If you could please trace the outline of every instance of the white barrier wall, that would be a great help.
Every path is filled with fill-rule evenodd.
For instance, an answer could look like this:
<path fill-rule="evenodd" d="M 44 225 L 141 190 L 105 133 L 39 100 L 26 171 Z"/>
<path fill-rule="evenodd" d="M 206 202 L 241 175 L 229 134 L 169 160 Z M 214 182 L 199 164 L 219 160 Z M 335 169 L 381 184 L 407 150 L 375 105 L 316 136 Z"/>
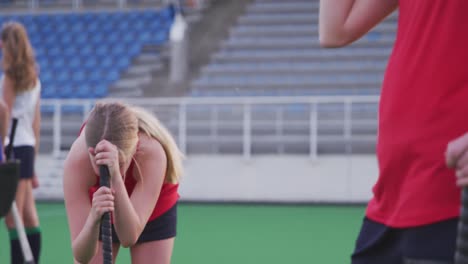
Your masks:
<path fill-rule="evenodd" d="M 183 200 L 211 201 L 257 201 L 280 202 L 366 202 L 371 196 L 371 189 L 377 175 L 377 168 L 375 158 L 371 156 L 353 156 L 349 158 L 342 156 L 322 156 L 315 162 L 305 157 L 279 156 L 254 157 L 246 162 L 242 158 L 225 156 L 196 156 L 189 159 L 186 165 L 187 171 L 180 188 L 181 195 Z"/>
<path fill-rule="evenodd" d="M 250 160 L 246 160 L 239 156 L 218 155 L 220 156 L 190 156 L 186 161 L 186 172 L 181 182 L 180 191 L 182 201 L 205 201 L 272 202 L 366 202 L 371 196 L 371 189 L 377 177 L 377 164 L 374 156 L 369 155 L 337 156 L 320 156 L 315 162 L 306 156 L 254 156 Z M 36 191 L 36 198 L 41 199 L 63 199 L 62 180 L 61 174 L 63 161 L 54 159 L 50 156 L 40 156 L 37 163 L 37 171 L 40 176 L 41 186 Z"/>

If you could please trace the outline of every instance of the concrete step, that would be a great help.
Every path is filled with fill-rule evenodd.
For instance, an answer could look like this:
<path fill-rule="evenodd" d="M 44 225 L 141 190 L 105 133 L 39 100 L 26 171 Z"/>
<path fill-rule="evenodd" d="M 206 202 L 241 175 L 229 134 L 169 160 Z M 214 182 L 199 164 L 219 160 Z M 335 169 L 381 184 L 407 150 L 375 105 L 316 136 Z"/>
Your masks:
<path fill-rule="evenodd" d="M 227 97 L 272 96 L 321 96 L 325 95 L 330 96 L 360 96 L 364 95 L 379 96 L 381 89 L 381 85 L 377 86 L 373 86 L 369 85 L 367 86 L 361 85 L 363 86 L 347 87 L 339 87 L 335 86 L 327 87 L 272 87 L 262 87 L 222 88 L 208 87 L 210 88 L 192 88 L 190 95 L 194 97 Z"/>
<path fill-rule="evenodd" d="M 160 64 L 161 60 L 161 56 L 160 54 L 146 53 L 142 53 L 136 58 L 135 58 L 134 62 L 135 64 L 150 65 L 156 65 Z"/>
<path fill-rule="evenodd" d="M 311 25 L 305 24 L 303 25 L 242 25 L 235 27 L 231 28 L 230 33 L 230 38 L 249 37 L 284 37 L 284 38 L 292 36 L 314 36 L 318 38 L 318 25 Z M 386 34 L 392 36 L 396 34 L 397 25 L 394 23 L 381 23 L 370 32 L 368 34 L 375 38 L 377 37 L 376 34 Z"/>
<path fill-rule="evenodd" d="M 145 65 L 138 64 L 130 66 L 127 70 L 122 76 L 122 79 L 129 78 L 137 78 L 144 77 L 152 75 L 152 72 L 160 70 L 164 67 L 162 63 L 157 64 Z"/>
<path fill-rule="evenodd" d="M 334 76 L 354 74 L 376 74 L 381 75 L 385 71 L 386 65 L 374 68 L 369 67 L 355 68 L 349 68 L 325 69 L 315 68 L 307 69 L 303 68 L 283 69 L 285 68 L 277 69 L 251 69 L 247 68 L 233 69 L 215 69 L 203 70 L 203 75 L 208 76 L 225 76 L 235 78 L 235 77 L 240 78 L 252 76 L 287 76 L 285 77 L 293 76 L 302 77 L 306 76 L 321 75 L 330 75 Z"/>
<path fill-rule="evenodd" d="M 144 54 L 148 53 L 153 54 L 158 54 L 170 48 L 170 44 L 169 43 L 165 43 L 161 45 L 144 45 L 142 48 L 141 52 Z"/>
<path fill-rule="evenodd" d="M 313 49 L 305 50 L 290 48 L 286 49 L 264 50 L 223 50 L 217 53 L 212 56 L 212 63 L 223 63 L 232 62 L 236 63 L 259 62 L 321 62 L 354 61 L 359 61 L 363 60 L 372 61 L 387 61 L 392 49 L 391 47 L 366 48 L 356 47 L 347 47 L 349 48 L 337 49 Z"/>
<path fill-rule="evenodd" d="M 313 13 L 309 14 L 254 14 L 242 16 L 238 18 L 237 24 L 240 25 L 302 25 L 307 24 L 312 25 L 317 24 L 318 20 L 318 13 Z"/>
<path fill-rule="evenodd" d="M 319 12 L 308 12 L 306 13 L 281 13 L 261 14 L 254 13 L 241 16 L 238 20 L 238 25 L 299 25 L 303 25 L 307 24 L 310 25 L 314 25 L 318 24 Z M 387 22 L 396 23 L 398 17 L 398 13 L 394 12 L 383 21 Z"/>
<path fill-rule="evenodd" d="M 319 2 L 303 1 L 287 1 L 283 2 L 270 2 L 272 3 L 264 2 L 255 2 L 249 6 L 246 11 L 246 15 L 257 14 L 286 14 L 290 13 L 294 14 L 301 13 L 314 13 L 318 12 L 319 6 Z"/>
<path fill-rule="evenodd" d="M 365 61 L 347 62 L 339 61 L 341 62 L 307 63 L 289 63 L 287 62 L 279 63 L 216 63 L 210 64 L 202 68 L 201 74 L 206 75 L 223 75 L 240 76 L 257 75 L 255 74 L 264 75 L 293 74 L 303 75 L 308 74 L 322 74 L 367 73 L 380 73 L 384 71 L 387 65 L 387 61 Z"/>
<path fill-rule="evenodd" d="M 231 38 L 222 43 L 222 47 L 225 49 L 236 50 L 240 50 L 244 49 L 249 50 L 262 49 L 260 50 L 277 49 L 291 49 L 293 48 L 297 50 L 308 49 L 320 49 L 321 47 L 318 37 L 308 36 L 296 36 L 294 37 L 253 37 Z M 385 36 L 387 35 L 382 36 L 377 39 L 373 39 L 369 34 L 369 38 L 364 37 L 353 43 L 351 47 L 368 48 L 372 48 L 393 47 L 395 40 L 393 35 Z"/>
<path fill-rule="evenodd" d="M 279 76 L 257 76 L 259 75 L 245 76 L 240 78 L 227 76 L 203 76 L 195 80 L 192 84 L 192 88 L 210 87 L 217 88 L 229 88 L 227 89 L 244 88 L 263 87 L 266 89 L 271 89 L 274 87 L 284 88 L 301 87 L 354 87 L 366 87 L 378 85 L 382 82 L 383 77 L 383 73 L 379 74 L 363 74 L 331 75 L 327 76 L 321 75 L 316 75 L 310 76 L 306 75 L 298 76 L 291 75 Z"/>
<path fill-rule="evenodd" d="M 141 86 L 149 84 L 151 81 L 151 76 L 149 76 L 145 75 L 140 77 L 134 78 L 126 78 L 118 80 L 118 81 L 111 86 L 111 90 L 114 91 L 118 91 L 125 90 L 134 89 Z"/>
<path fill-rule="evenodd" d="M 129 98 L 142 97 L 143 95 L 143 90 L 141 89 L 135 88 L 137 89 L 129 89 L 125 90 L 113 91 L 111 94 L 112 97 L 121 98 Z"/>

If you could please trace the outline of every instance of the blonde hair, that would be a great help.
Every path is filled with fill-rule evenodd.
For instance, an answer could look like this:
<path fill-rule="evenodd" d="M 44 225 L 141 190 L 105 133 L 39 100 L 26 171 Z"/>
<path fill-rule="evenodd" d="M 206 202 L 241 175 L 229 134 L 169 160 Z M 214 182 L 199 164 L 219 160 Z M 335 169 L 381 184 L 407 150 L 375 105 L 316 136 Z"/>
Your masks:
<path fill-rule="evenodd" d="M 34 88 L 37 81 L 37 68 L 33 50 L 28 37 L 26 30 L 23 25 L 17 22 L 8 22 L 3 25 L 1 33 L 2 48 L 3 52 L 2 66 L 6 76 L 11 79 L 15 93 L 16 94 L 30 90 Z"/>
<path fill-rule="evenodd" d="M 142 108 L 131 106 L 118 102 L 98 102 L 89 115 L 85 130 L 85 134 L 86 142 L 89 147 L 95 147 L 101 140 L 106 139 L 115 145 L 119 150 L 119 159 L 122 158 L 119 162 L 128 162 L 132 157 L 138 141 L 138 132 L 141 132 L 158 141 L 162 146 L 165 152 L 167 160 L 165 179 L 166 182 L 177 183 L 183 171 L 182 158 L 183 156 L 170 133 L 159 121 L 156 117 Z"/>
<path fill-rule="evenodd" d="M 148 136 L 153 138 L 159 141 L 163 148 L 166 154 L 167 160 L 166 177 L 166 181 L 169 182 L 174 183 L 179 181 L 179 179 L 183 172 L 183 166 L 182 162 L 183 156 L 174 139 L 170 133 L 167 129 L 156 117 L 145 110 L 143 108 L 134 106 L 132 108 L 138 120 L 138 125 L 139 131 L 143 132 Z"/>

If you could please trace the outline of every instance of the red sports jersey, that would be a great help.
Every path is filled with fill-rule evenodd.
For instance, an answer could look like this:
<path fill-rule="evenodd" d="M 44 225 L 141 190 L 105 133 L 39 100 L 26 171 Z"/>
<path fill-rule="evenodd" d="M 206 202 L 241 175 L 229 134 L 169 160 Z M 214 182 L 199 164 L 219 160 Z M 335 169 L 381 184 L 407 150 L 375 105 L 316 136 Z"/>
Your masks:
<path fill-rule="evenodd" d="M 159 197 L 151 215 L 148 221 L 154 220 L 158 217 L 163 214 L 175 205 L 179 197 L 178 190 L 178 184 L 174 184 L 164 183 L 161 190 Z M 125 178 L 125 186 L 129 197 L 132 193 L 136 184 L 136 181 L 132 173 L 134 166 L 133 160 L 127 171 Z M 92 196 L 99 187 L 99 176 L 96 176 L 97 178 L 95 186 L 91 187 L 89 191 L 90 197 L 92 200 Z"/>
<path fill-rule="evenodd" d="M 454 172 L 446 167 L 444 153 L 448 142 L 468 132 L 468 0 L 400 0 L 399 16 L 397 38 L 387 69 L 382 89 L 379 113 L 379 127 L 377 151 L 380 175 L 373 189 L 374 196 L 368 206 L 366 214 L 371 219 L 392 227 L 407 227 L 423 225 L 459 216 L 460 190 L 456 186 Z"/>
<path fill-rule="evenodd" d="M 175 205 L 179 198 L 178 190 L 179 184 L 164 183 L 161 190 L 156 204 L 147 222 L 154 220 L 166 212 L 170 209 Z M 135 164 L 133 159 L 126 173 L 124 182 L 127 192 L 129 196 L 131 195 L 137 182 L 132 172 Z M 92 201 L 92 197 L 99 187 L 99 176 L 96 175 L 96 184 L 92 187 L 89 190 L 90 201 Z M 86 121 L 80 129 L 80 134 L 86 124 Z"/>

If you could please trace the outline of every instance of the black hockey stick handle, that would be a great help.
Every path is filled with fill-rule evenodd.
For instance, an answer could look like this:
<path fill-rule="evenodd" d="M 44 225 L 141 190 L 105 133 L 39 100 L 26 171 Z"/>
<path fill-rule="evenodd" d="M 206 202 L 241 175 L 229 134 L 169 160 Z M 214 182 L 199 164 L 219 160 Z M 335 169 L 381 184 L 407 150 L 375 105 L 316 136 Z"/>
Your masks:
<path fill-rule="evenodd" d="M 111 221 L 111 217 L 110 212 L 106 212 L 102 217 L 101 222 L 101 234 L 103 254 L 103 264 L 112 264 L 112 236 Z M 100 165 L 100 187 L 104 186 L 110 188 L 110 176 L 108 167 L 104 165 Z"/>
<path fill-rule="evenodd" d="M 461 201 L 461 211 L 459 220 L 457 237 L 456 244 L 455 260 L 455 264 L 468 264 L 468 187 L 464 187 L 462 190 Z"/>
<path fill-rule="evenodd" d="M 9 143 L 7 147 L 5 149 L 6 160 L 11 160 L 12 158 L 11 154 L 12 154 L 14 138 L 15 138 L 16 131 L 18 120 L 17 118 L 13 118 L 12 120 L 12 124 L 9 137 Z"/>

